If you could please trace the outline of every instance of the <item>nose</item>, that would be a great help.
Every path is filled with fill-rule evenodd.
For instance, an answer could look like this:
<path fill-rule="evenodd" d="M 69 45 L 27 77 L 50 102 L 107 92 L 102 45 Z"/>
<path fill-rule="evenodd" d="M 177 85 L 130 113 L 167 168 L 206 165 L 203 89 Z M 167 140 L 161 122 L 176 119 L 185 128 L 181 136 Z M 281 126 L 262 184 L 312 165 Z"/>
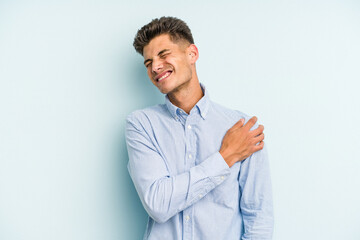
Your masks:
<path fill-rule="evenodd" d="M 163 68 L 163 62 L 160 60 L 156 60 L 154 59 L 152 63 L 152 69 L 153 73 L 159 73 L 159 70 L 160 72 Z"/>

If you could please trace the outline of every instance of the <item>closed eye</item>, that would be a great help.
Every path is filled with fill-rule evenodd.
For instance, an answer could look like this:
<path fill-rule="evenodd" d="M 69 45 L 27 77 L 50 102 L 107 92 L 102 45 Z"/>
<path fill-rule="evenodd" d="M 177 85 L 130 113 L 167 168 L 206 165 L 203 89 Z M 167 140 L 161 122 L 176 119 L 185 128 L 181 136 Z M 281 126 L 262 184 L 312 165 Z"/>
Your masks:
<path fill-rule="evenodd" d="M 170 49 L 169 49 L 165 49 L 161 50 L 158 54 L 159 57 L 163 59 L 165 57 L 172 52 L 170 52 Z M 145 67 L 147 68 L 151 65 L 152 59 L 146 59 L 144 62 Z"/>
<path fill-rule="evenodd" d="M 167 54 L 163 54 L 159 57 L 162 58 L 163 58 L 169 55 L 171 53 L 165 53 Z"/>
<path fill-rule="evenodd" d="M 151 66 L 152 62 L 149 61 L 146 65 L 145 63 L 145 67 L 147 68 Z"/>

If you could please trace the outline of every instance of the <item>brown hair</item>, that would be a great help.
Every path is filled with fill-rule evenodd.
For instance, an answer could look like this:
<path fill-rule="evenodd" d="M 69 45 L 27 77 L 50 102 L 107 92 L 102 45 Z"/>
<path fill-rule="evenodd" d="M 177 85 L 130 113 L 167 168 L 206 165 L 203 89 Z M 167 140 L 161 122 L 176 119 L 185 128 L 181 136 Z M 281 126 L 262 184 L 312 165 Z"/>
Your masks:
<path fill-rule="evenodd" d="M 135 49 L 139 54 L 143 55 L 143 48 L 154 38 L 162 34 L 169 34 L 171 40 L 175 42 L 181 40 L 185 40 L 191 44 L 195 43 L 194 42 L 193 37 L 189 28 L 185 22 L 177 18 L 173 17 L 162 17 L 159 19 L 154 19 L 149 23 L 145 25 L 140 29 L 138 31 L 136 35 L 134 40 L 133 45 Z"/>

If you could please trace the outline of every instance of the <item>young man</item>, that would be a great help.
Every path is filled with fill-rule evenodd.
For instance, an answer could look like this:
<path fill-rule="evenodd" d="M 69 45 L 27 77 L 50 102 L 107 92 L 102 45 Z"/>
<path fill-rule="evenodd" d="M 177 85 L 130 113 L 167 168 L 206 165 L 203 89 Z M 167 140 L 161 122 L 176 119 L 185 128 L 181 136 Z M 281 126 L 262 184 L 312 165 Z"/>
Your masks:
<path fill-rule="evenodd" d="M 189 28 L 183 21 L 172 17 L 163 17 L 154 20 L 140 29 L 135 37 L 134 44 L 135 50 L 144 57 L 144 63 L 150 80 L 162 93 L 166 94 L 165 103 L 133 112 L 127 117 L 126 138 L 129 157 L 128 170 L 144 207 L 150 216 L 144 238 L 148 240 L 170 240 L 174 239 L 195 240 L 271 239 L 273 228 L 272 195 L 268 159 L 264 147 L 263 125 L 256 126 L 256 117 L 250 118 L 241 112 L 228 109 L 211 101 L 207 90 L 204 85 L 199 83 L 195 65 L 199 55 Z"/>

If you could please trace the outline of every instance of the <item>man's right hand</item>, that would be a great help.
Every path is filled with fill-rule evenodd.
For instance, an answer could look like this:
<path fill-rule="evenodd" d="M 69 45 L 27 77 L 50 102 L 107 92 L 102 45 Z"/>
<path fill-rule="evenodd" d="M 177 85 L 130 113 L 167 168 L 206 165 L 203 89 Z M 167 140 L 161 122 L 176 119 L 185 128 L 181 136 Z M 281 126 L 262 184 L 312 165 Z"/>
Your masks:
<path fill-rule="evenodd" d="M 256 124 L 257 119 L 254 115 L 244 126 L 244 119 L 239 120 L 234 126 L 229 129 L 225 135 L 222 141 L 222 145 L 219 152 L 230 167 L 236 163 L 245 159 L 255 152 L 261 150 L 264 145 L 264 132 L 263 134 L 264 126 L 260 125 L 255 130 L 249 130 Z"/>

